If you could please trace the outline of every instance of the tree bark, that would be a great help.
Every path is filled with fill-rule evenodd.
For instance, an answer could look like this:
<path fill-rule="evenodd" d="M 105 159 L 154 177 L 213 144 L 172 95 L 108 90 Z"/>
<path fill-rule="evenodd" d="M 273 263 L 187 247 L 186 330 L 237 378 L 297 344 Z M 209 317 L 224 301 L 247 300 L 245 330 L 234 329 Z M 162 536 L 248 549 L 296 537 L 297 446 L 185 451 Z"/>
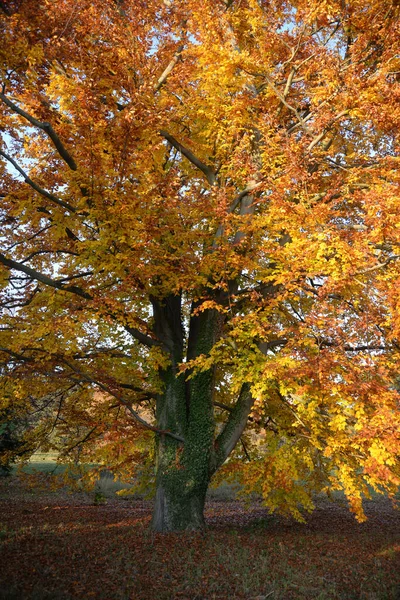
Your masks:
<path fill-rule="evenodd" d="M 208 465 L 204 465 L 203 477 L 197 477 L 179 463 L 179 449 L 172 461 L 172 454 L 165 446 L 160 444 L 158 450 L 158 460 L 155 503 L 153 512 L 152 529 L 159 532 L 187 531 L 203 529 L 205 525 L 203 512 L 206 494 L 209 482 Z M 197 468 L 197 476 L 199 471 Z"/>
<path fill-rule="evenodd" d="M 183 444 L 168 436 L 161 436 L 157 442 L 156 493 L 152 524 L 152 528 L 156 531 L 162 532 L 203 529 L 205 525 L 203 513 L 206 494 L 211 476 L 211 458 L 213 450 L 213 425 L 205 413 L 199 411 L 197 418 L 193 420 L 192 427 L 188 426 L 187 435 Z M 198 428 L 198 436 L 193 435 L 196 424 Z"/>
<path fill-rule="evenodd" d="M 183 437 L 183 443 L 166 435 L 159 436 L 156 443 L 156 494 L 152 524 L 153 530 L 161 532 L 204 529 L 204 506 L 207 489 L 211 478 L 214 449 L 214 434 L 215 426 L 213 410 L 214 380 L 214 368 L 192 374 L 188 382 L 178 370 L 178 364 L 182 359 L 178 356 L 182 350 L 182 338 L 178 315 L 181 307 L 176 298 L 156 305 L 155 315 L 157 336 L 168 350 L 171 358 L 171 365 L 161 374 L 164 382 L 164 391 L 157 400 L 157 428 L 166 431 L 170 431 Z M 215 310 L 207 310 L 191 318 L 187 354 L 189 360 L 203 354 L 208 355 L 218 336 L 220 315 Z"/>
<path fill-rule="evenodd" d="M 164 533 L 178 531 L 193 531 L 205 529 L 204 512 L 204 507 L 207 487 L 203 490 L 198 490 L 196 494 L 183 495 L 179 492 L 179 488 L 175 488 L 175 493 L 169 488 L 160 483 L 157 488 L 154 508 L 153 512 L 152 529 L 155 531 Z"/>
<path fill-rule="evenodd" d="M 157 439 L 156 484 L 156 493 L 152 524 L 153 530 L 163 532 L 204 529 L 204 518 L 203 513 L 206 493 L 210 479 L 210 459 L 213 448 L 213 440 L 214 426 L 211 411 L 207 408 L 212 405 L 212 388 L 210 384 L 210 372 L 204 372 L 194 377 L 190 387 L 196 401 L 191 400 L 188 415 L 182 402 L 182 397 L 187 388 L 184 377 L 168 373 L 169 382 L 159 403 L 158 427 L 179 432 L 186 440 L 182 443 L 166 435 L 162 435 Z"/>

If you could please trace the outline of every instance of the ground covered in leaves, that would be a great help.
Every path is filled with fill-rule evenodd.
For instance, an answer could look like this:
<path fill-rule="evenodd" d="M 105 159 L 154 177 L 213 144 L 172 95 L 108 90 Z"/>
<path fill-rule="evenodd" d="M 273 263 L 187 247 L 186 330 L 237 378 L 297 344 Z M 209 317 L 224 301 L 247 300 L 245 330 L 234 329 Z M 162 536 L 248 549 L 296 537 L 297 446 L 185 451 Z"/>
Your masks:
<path fill-rule="evenodd" d="M 208 530 L 205 534 L 155 535 L 148 530 L 151 513 L 151 501 L 110 499 L 104 504 L 94 504 L 94 498 L 84 494 L 28 490 L 16 477 L 0 480 L 0 599 L 17 600 L 152 600 L 303 599 L 333 600 L 337 599 L 400 600 L 400 511 L 393 509 L 390 502 L 383 498 L 366 502 L 367 522 L 359 525 L 343 504 L 321 500 L 305 525 L 273 515 L 258 504 L 246 509 L 238 502 L 209 502 L 206 511 Z"/>

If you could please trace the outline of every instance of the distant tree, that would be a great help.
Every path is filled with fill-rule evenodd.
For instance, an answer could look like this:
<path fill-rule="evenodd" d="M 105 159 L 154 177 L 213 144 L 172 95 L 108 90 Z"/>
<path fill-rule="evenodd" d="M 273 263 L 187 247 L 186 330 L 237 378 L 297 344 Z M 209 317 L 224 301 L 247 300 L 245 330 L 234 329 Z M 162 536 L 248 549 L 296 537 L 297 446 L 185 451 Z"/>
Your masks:
<path fill-rule="evenodd" d="M 13 464 L 17 458 L 30 453 L 31 449 L 26 448 L 23 439 L 23 435 L 24 425 L 20 419 L 12 418 L 9 413 L 9 411 L 0 411 L 0 476 L 7 476 L 11 474 Z"/>
<path fill-rule="evenodd" d="M 153 528 L 162 532 L 202 527 L 205 496 L 210 480 L 218 472 L 240 478 L 246 490 L 260 491 L 269 507 L 300 515 L 299 506 L 312 509 L 311 492 L 342 487 L 359 519 L 367 486 L 393 494 L 399 485 L 400 398 L 392 383 L 398 371 L 400 327 L 399 71 L 399 4 L 390 0 L 311 0 L 147 0 L 1 3 L 0 90 L 1 162 L 1 330 L 2 389 L 13 386 L 12 398 L 4 393 L 1 406 L 44 415 L 26 435 L 38 445 L 56 446 L 65 457 L 82 447 L 81 460 L 101 461 L 115 470 L 156 463 L 156 492 Z"/>

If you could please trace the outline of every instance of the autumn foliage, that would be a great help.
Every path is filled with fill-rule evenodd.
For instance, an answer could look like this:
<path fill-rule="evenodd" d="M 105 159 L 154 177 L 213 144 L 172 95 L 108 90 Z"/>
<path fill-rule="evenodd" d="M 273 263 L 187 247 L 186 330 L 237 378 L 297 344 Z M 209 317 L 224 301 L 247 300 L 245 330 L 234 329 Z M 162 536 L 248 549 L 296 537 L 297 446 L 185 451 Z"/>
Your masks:
<path fill-rule="evenodd" d="M 399 485 L 400 424 L 398 378 L 400 332 L 399 59 L 399 4 L 393 0 L 349 1 L 186 0 L 46 1 L 39 2 L 1 2 L 0 94 L 1 158 L 1 409 L 31 419 L 25 434 L 26 447 L 57 450 L 62 458 L 108 465 L 117 473 L 141 473 L 151 481 L 153 460 L 157 461 L 155 527 L 162 530 L 201 526 L 205 491 L 213 474 L 240 479 L 244 490 L 260 492 L 269 507 L 300 515 L 299 507 L 312 508 L 312 491 L 343 489 L 359 519 L 363 517 L 361 502 L 370 487 L 393 495 Z"/>

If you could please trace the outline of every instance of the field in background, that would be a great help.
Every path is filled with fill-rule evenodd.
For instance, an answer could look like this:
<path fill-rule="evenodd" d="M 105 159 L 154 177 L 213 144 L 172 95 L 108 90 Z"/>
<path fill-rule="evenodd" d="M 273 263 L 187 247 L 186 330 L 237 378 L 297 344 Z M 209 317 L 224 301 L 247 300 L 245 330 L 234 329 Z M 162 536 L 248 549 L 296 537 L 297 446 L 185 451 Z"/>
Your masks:
<path fill-rule="evenodd" d="M 130 484 L 115 479 L 110 471 L 104 470 L 97 482 L 93 493 L 98 502 L 104 502 L 110 499 L 119 497 L 118 492 L 124 491 L 129 492 L 133 486 Z M 47 475 L 62 475 L 67 466 L 57 464 L 56 455 L 41 453 L 36 453 L 29 462 L 29 463 L 22 468 L 22 473 L 30 475 L 40 474 Z M 235 501 L 239 486 L 237 485 L 224 482 L 216 488 L 210 488 L 208 492 L 208 497 L 210 500 L 223 501 Z M 14 475 L 18 475 L 18 468 L 14 467 L 13 471 Z M 140 494 L 136 493 L 132 495 L 136 498 L 141 498 Z M 123 498 L 130 496 L 119 496 Z"/>
<path fill-rule="evenodd" d="M 123 491 L 128 492 L 133 488 L 132 484 L 115 479 L 110 471 L 104 470 L 97 482 L 93 494 L 101 501 L 106 501 L 113 498 L 129 498 L 130 495 L 123 495 L 119 496 L 119 492 Z M 67 466 L 57 463 L 55 454 L 41 453 L 35 453 L 29 463 L 23 467 L 22 472 L 31 475 L 38 474 L 51 475 L 61 475 L 65 470 Z M 223 482 L 217 487 L 210 487 L 207 493 L 208 499 L 222 502 L 235 501 L 237 498 L 237 493 L 240 489 L 240 485 Z M 332 498 L 343 506 L 347 506 L 347 502 L 344 493 L 340 491 L 333 491 Z M 370 488 L 370 493 L 373 500 L 379 500 L 383 497 Z M 134 499 L 148 499 L 144 494 L 144 496 L 135 492 L 132 495 Z M 400 506 L 400 488 L 396 497 Z M 13 468 L 14 475 L 18 473 L 17 467 Z M 323 495 L 321 498 L 322 501 L 327 498 Z"/>
<path fill-rule="evenodd" d="M 395 511 L 387 499 L 377 498 L 366 503 L 367 522 L 359 525 L 341 501 L 332 503 L 319 499 L 316 511 L 303 524 L 271 514 L 257 502 L 247 510 L 241 503 L 231 501 L 233 490 L 228 486 L 219 487 L 208 500 L 206 514 L 208 529 L 205 534 L 155 535 L 149 531 L 152 505 L 150 501 L 115 495 L 119 483 L 104 474 L 99 483 L 101 499 L 94 493 L 69 493 L 65 489 L 52 492 L 48 488 L 30 489 L 16 475 L 0 479 L 0 600 L 227 600 L 400 600 L 400 511 Z M 51 481 L 49 461 L 32 461 L 26 471 L 37 470 L 42 463 L 46 481 Z"/>

